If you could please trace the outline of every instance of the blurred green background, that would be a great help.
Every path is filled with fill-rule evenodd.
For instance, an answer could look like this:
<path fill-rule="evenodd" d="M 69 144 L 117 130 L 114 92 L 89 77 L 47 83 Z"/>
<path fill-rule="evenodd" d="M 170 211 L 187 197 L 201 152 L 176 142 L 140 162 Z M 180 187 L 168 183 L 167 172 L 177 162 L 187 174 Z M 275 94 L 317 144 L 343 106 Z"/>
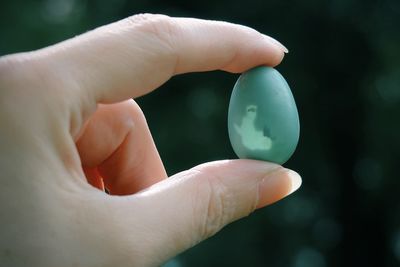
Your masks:
<path fill-rule="evenodd" d="M 185 1 L 137 0 L 83 1 L 73 0 L 3 1 L 0 5 L 0 55 L 36 49 L 61 41 L 101 25 L 115 21 L 136 13 L 146 12 L 229 21 L 253 27 L 280 40 L 291 50 L 278 69 L 286 78 L 291 87 L 299 109 L 301 124 L 301 137 L 297 150 L 286 166 L 299 172 L 303 178 L 303 186 L 298 192 L 284 200 L 226 227 L 216 236 L 180 255 L 166 266 L 259 266 L 292 267 L 365 266 L 400 266 L 400 176 L 398 172 L 400 159 L 400 0 L 309 0 Z M 229 97 L 237 75 L 219 72 L 180 75 L 173 78 L 159 90 L 137 100 L 144 111 L 168 173 L 172 174 L 203 162 L 235 157 L 229 143 L 226 126 Z"/>

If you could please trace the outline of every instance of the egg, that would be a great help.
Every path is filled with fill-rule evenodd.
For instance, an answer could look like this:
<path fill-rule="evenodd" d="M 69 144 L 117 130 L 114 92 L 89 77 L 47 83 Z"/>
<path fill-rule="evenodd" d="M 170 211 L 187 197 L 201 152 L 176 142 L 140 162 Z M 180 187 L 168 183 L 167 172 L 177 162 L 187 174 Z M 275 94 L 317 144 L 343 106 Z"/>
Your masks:
<path fill-rule="evenodd" d="M 290 89 L 286 81 L 280 73 L 275 68 L 264 66 L 259 66 L 244 73 L 239 77 L 233 89 L 230 100 L 228 114 L 228 129 L 229 137 L 233 150 L 239 158 L 262 160 L 282 164 L 286 162 L 293 154 L 299 141 L 300 128 L 298 112 L 294 98 Z"/>

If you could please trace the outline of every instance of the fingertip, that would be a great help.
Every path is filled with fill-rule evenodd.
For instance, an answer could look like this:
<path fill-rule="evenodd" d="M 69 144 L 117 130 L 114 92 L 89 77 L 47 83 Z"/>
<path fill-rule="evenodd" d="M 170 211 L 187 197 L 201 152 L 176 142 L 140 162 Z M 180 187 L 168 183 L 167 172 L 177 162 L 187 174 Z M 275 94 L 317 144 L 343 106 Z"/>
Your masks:
<path fill-rule="evenodd" d="M 289 52 L 287 48 L 281 43 L 275 39 L 267 35 L 262 34 L 265 48 L 265 53 L 266 65 L 270 65 L 270 66 L 274 67 L 280 64 L 283 60 L 285 55 Z"/>
<path fill-rule="evenodd" d="M 271 204 L 291 194 L 297 190 L 301 186 L 302 182 L 301 178 L 299 174 L 291 170 L 283 168 L 281 168 L 267 174 L 264 179 L 260 181 L 259 188 L 259 194 L 258 203 L 256 208 L 261 208 Z"/>
<path fill-rule="evenodd" d="M 264 35 L 263 36 L 266 42 L 270 43 L 274 45 L 279 49 L 286 54 L 290 52 L 289 51 L 286 46 L 285 47 L 282 43 L 275 39 L 267 35 L 262 34 Z"/>
<path fill-rule="evenodd" d="M 230 62 L 221 69 L 227 71 L 231 73 L 241 73 L 257 66 L 264 65 L 274 67 L 281 63 L 285 55 L 288 51 L 286 47 L 276 40 L 266 35 L 256 32 L 256 34 L 253 33 L 253 42 L 245 42 L 239 41 L 237 46 L 242 48 L 237 50 L 233 58 L 229 61 Z"/>

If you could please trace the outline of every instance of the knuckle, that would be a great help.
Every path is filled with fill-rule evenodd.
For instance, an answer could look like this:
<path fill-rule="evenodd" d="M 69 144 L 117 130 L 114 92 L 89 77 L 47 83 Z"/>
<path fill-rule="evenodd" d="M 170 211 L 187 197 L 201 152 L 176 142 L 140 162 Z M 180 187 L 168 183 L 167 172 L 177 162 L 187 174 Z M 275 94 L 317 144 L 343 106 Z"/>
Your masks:
<path fill-rule="evenodd" d="M 140 35 L 143 41 L 142 43 L 146 45 L 151 43 L 151 46 L 158 49 L 157 57 L 152 59 L 159 63 L 161 62 L 165 62 L 169 65 L 167 69 L 172 73 L 168 73 L 169 76 L 174 74 L 179 61 L 178 44 L 176 41 L 180 34 L 179 26 L 174 19 L 166 15 L 152 14 L 144 13 L 146 14 L 139 14 L 132 16 L 120 21 L 120 27 L 127 28 L 127 31 L 133 30 L 132 33 Z"/>
<path fill-rule="evenodd" d="M 139 123 L 140 125 L 137 126 L 142 126 L 141 124 L 146 123 L 146 119 L 144 114 L 142 110 L 138 104 L 132 99 L 127 101 L 128 108 L 126 109 L 124 119 L 125 117 L 124 122 L 131 130 L 135 128 L 135 126 Z"/>
<path fill-rule="evenodd" d="M 52 70 L 47 59 L 35 52 L 30 52 L 19 54 L 11 55 L 0 59 L 0 100 L 1 120 L 6 121 L 10 128 L 25 129 L 44 131 L 49 128 L 53 132 L 58 132 L 62 123 L 69 120 L 69 112 L 68 105 L 72 101 L 70 96 L 71 91 L 65 90 L 63 79 Z M 29 133 L 19 131 L 21 136 Z"/>
<path fill-rule="evenodd" d="M 234 202 L 235 204 L 234 198 L 228 187 L 224 183 L 221 179 L 216 176 L 207 176 L 202 182 L 202 186 L 199 187 L 201 191 L 198 196 L 202 199 L 206 199 L 206 201 L 202 201 L 202 203 L 199 208 L 200 209 L 199 214 L 202 214 L 202 219 L 201 217 L 198 231 L 200 240 L 205 239 L 213 235 L 221 229 L 225 224 L 229 222 L 235 211 Z"/>
<path fill-rule="evenodd" d="M 138 14 L 128 17 L 127 20 L 128 22 L 136 25 L 137 24 L 144 24 L 149 23 L 151 24 L 159 22 L 163 22 L 170 19 L 170 17 L 166 15 L 158 14 L 144 13 L 140 13 L 142 14 Z"/>
<path fill-rule="evenodd" d="M 43 55 L 38 52 L 29 52 L 14 55 L 10 55 L 0 59 L 0 81 L 3 93 L 6 92 L 10 98 L 12 95 L 19 96 L 19 99 L 27 98 L 36 100 L 45 99 L 43 96 L 47 98 L 59 95 L 63 88 L 63 79 L 55 73 L 51 66 L 51 62 Z"/>
<path fill-rule="evenodd" d="M 11 55 L 0 58 L 0 75 L 1 93 L 8 93 L 17 90 L 25 82 L 20 82 L 27 79 L 27 75 L 24 73 L 24 69 L 26 69 L 26 65 L 29 64 L 29 61 L 25 62 L 21 62 L 20 58 L 16 55 Z"/>
<path fill-rule="evenodd" d="M 145 14 L 139 14 L 129 17 L 122 22 L 126 23 L 130 28 L 132 26 L 148 34 L 152 34 L 163 41 L 170 42 L 171 36 L 175 31 L 176 28 L 171 17 L 165 15 L 144 13 Z"/>
<path fill-rule="evenodd" d="M 25 58 L 27 57 L 23 53 L 18 55 L 10 55 L 0 59 L 0 86 L 1 88 L 0 93 L 1 109 L 10 108 L 14 109 L 17 105 L 29 106 L 30 101 L 25 101 L 28 99 L 30 100 L 38 98 L 36 89 L 42 87 L 39 86 L 38 77 L 35 73 L 38 69 L 33 61 Z"/>

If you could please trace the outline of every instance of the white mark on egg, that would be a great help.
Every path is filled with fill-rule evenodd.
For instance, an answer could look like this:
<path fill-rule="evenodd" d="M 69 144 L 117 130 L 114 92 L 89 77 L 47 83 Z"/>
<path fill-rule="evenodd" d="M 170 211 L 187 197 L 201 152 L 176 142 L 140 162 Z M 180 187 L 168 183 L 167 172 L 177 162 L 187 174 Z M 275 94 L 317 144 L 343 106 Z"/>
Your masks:
<path fill-rule="evenodd" d="M 265 129 L 259 130 L 255 128 L 255 123 L 257 116 L 257 109 L 258 109 L 256 105 L 250 105 L 246 107 L 246 111 L 245 115 L 242 119 L 240 126 L 234 123 L 234 127 L 236 131 L 241 138 L 241 141 L 244 146 L 251 150 L 257 150 L 262 149 L 269 150 L 272 146 L 272 142 L 271 138 L 265 135 Z"/>

